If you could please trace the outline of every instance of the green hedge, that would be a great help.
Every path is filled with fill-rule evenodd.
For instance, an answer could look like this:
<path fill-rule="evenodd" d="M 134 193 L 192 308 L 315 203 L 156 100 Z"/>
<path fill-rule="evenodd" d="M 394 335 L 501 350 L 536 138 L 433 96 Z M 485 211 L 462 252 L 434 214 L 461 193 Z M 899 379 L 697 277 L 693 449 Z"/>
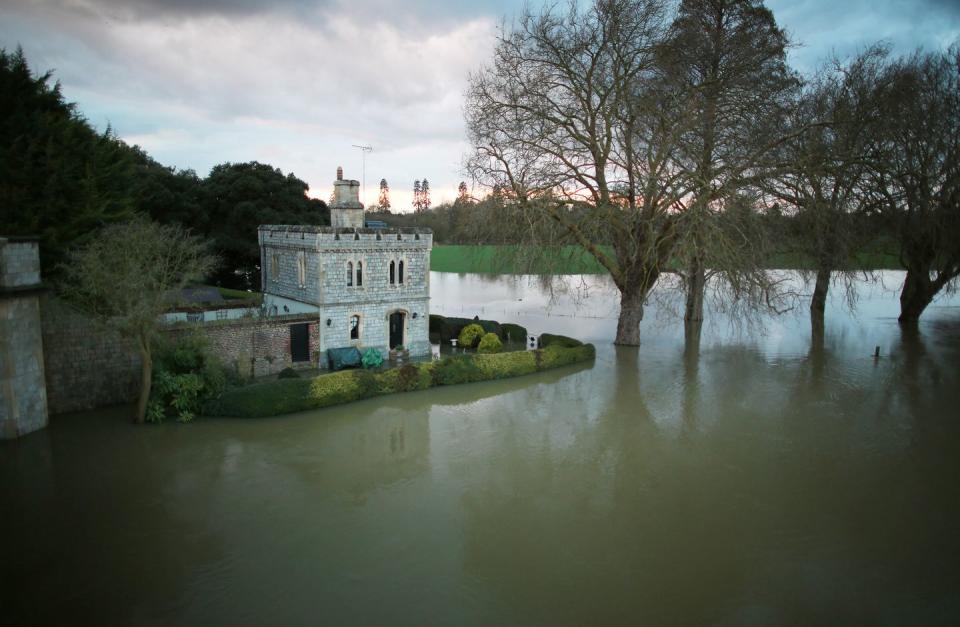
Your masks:
<path fill-rule="evenodd" d="M 583 343 L 576 339 L 565 336 L 544 333 L 539 336 L 539 344 L 540 348 L 544 348 L 552 346 L 559 346 L 567 348 L 573 348 L 583 345 Z"/>
<path fill-rule="evenodd" d="M 514 377 L 593 359 L 596 353 L 592 344 L 582 344 L 571 348 L 555 345 L 536 351 L 522 351 L 492 354 L 458 355 L 431 362 L 415 363 L 378 373 L 359 370 L 342 371 L 321 375 L 311 379 L 279 379 L 232 389 L 225 392 L 217 399 L 204 406 L 204 414 L 209 416 L 262 417 L 326 407 L 386 394 L 427 389 L 433 386 L 448 385 Z"/>
<path fill-rule="evenodd" d="M 510 341 L 516 343 L 525 343 L 527 338 L 528 332 L 526 328 L 520 325 L 509 323 L 503 323 L 501 326 L 501 332 L 500 336 L 501 340 L 506 341 L 508 340 L 508 335 Z"/>

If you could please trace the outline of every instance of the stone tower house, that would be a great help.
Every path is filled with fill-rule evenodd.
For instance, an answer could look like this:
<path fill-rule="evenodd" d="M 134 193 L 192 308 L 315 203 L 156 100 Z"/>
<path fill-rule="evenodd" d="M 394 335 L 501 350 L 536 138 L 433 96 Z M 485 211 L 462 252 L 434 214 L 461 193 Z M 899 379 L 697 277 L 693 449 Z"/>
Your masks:
<path fill-rule="evenodd" d="M 432 231 L 420 228 L 368 228 L 364 226 L 364 209 L 359 200 L 359 182 L 344 179 L 339 168 L 334 187 L 334 203 L 330 206 L 331 226 L 261 225 L 258 230 L 264 303 L 273 313 L 315 313 L 318 319 L 319 339 L 316 352 L 309 360 L 325 368 L 327 349 L 354 346 L 361 349 L 376 348 L 386 357 L 390 349 L 403 346 L 414 356 L 429 355 L 429 259 L 432 242 Z"/>

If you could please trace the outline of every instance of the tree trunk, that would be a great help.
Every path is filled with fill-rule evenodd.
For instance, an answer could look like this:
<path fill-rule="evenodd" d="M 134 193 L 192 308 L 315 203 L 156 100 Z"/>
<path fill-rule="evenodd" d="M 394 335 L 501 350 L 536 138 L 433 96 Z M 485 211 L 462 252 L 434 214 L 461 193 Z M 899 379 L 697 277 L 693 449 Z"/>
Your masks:
<path fill-rule="evenodd" d="M 141 385 L 136 414 L 134 418 L 134 422 L 140 424 L 145 423 L 146 411 L 151 389 L 152 379 L 152 357 L 148 340 L 144 338 L 140 338 L 139 344 L 141 360 Z"/>
<path fill-rule="evenodd" d="M 830 269 L 820 269 L 817 273 L 815 286 L 810 305 L 811 325 L 812 339 L 822 347 L 825 329 L 825 306 L 827 299 L 831 275 Z"/>
<path fill-rule="evenodd" d="M 818 314 L 821 320 L 824 318 L 825 306 L 827 299 L 831 275 L 830 269 L 820 269 L 817 273 L 815 286 L 810 305 L 811 315 Z"/>
<path fill-rule="evenodd" d="M 702 320 L 685 320 L 684 325 L 684 354 L 686 358 L 695 360 L 699 358 L 703 323 Z"/>
<path fill-rule="evenodd" d="M 929 278 L 929 271 L 919 271 L 908 268 L 900 297 L 901 313 L 898 320 L 901 324 L 916 325 L 922 313 L 932 300 L 936 293 Z"/>
<path fill-rule="evenodd" d="M 621 306 L 618 321 L 615 344 L 625 346 L 640 346 L 640 332 L 639 325 L 642 320 L 644 311 L 643 309 L 646 290 L 635 288 L 621 291 Z"/>
<path fill-rule="evenodd" d="M 685 312 L 684 320 L 691 322 L 701 322 L 703 318 L 704 297 L 706 284 L 705 269 L 703 261 L 697 258 L 693 263 L 690 272 L 685 276 L 687 290 Z"/>

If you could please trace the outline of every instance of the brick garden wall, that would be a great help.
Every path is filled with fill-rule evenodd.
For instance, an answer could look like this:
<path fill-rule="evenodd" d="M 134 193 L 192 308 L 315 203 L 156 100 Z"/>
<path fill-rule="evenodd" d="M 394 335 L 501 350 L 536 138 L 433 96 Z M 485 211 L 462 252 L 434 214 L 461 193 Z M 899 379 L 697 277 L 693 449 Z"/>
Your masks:
<path fill-rule="evenodd" d="M 41 306 L 43 349 L 49 412 L 55 414 L 135 402 L 139 391 L 140 358 L 134 343 L 78 314 L 54 297 L 46 296 Z M 316 367 L 319 339 L 316 318 L 300 315 L 275 318 L 261 322 L 245 319 L 172 327 L 164 332 L 173 337 L 198 331 L 207 337 L 211 352 L 244 377 L 249 377 L 252 368 L 255 376 L 274 374 L 287 367 L 303 368 Z M 310 361 L 293 364 L 290 351 L 290 324 L 309 323 Z"/>

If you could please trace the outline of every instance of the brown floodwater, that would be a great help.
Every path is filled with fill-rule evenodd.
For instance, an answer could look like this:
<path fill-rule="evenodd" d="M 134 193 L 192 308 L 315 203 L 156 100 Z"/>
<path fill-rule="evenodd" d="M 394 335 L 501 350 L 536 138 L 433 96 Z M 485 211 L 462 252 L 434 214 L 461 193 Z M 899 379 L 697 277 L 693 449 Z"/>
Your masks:
<path fill-rule="evenodd" d="M 865 286 L 856 316 L 831 303 L 823 346 L 812 345 L 804 311 L 754 325 L 711 316 L 698 352 L 684 350 L 682 325 L 660 314 L 670 297 L 648 311 L 640 350 L 613 348 L 616 305 L 601 278 L 587 277 L 588 294 L 560 294 L 547 309 L 548 295 L 534 282 L 471 275 L 433 274 L 434 312 L 519 322 L 532 330 L 568 333 L 597 342 L 597 362 L 519 378 L 385 397 L 319 411 L 259 420 L 202 419 L 188 425 L 132 426 L 120 408 L 53 417 L 49 429 L 0 446 L 0 610 L 5 624 L 138 625 L 609 625 L 956 624 L 960 614 L 960 299 L 948 298 L 930 308 L 916 333 L 902 333 L 896 322 L 898 273 L 886 273 L 883 285 Z"/>

